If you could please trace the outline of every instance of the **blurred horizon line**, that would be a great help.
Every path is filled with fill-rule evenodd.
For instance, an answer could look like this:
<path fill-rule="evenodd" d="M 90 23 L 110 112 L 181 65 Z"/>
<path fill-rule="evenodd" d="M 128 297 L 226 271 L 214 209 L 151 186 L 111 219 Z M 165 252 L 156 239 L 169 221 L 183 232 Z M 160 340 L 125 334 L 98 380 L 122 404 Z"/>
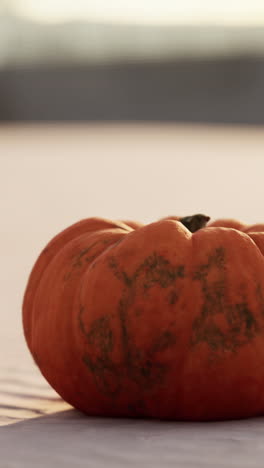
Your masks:
<path fill-rule="evenodd" d="M 179 25 L 216 26 L 235 27 L 264 26 L 264 4 L 256 0 L 249 0 L 242 2 L 238 0 L 223 0 L 219 3 L 213 3 L 209 0 L 200 0 L 198 4 L 196 0 L 187 0 L 183 2 L 167 0 L 159 0 L 155 2 L 146 0 L 133 0 L 132 5 L 130 0 L 111 0 L 111 4 L 106 0 L 87 1 L 79 0 L 72 2 L 66 2 L 62 0 L 47 0 L 43 2 L 37 2 L 33 0 L 0 0 L 0 14 L 11 15 L 41 23 L 63 23 L 69 21 L 85 20 L 95 22 L 113 24 L 155 26 L 175 26 Z"/>

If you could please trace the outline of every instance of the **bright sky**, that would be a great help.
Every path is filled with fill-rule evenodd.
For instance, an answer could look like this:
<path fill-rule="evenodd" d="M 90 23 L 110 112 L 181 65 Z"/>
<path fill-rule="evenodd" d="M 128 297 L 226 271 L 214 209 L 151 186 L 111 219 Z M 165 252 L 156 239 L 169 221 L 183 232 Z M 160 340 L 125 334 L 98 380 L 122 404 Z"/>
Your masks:
<path fill-rule="evenodd" d="M 40 21 L 62 21 L 76 19 L 88 19 L 98 21 L 114 21 L 130 23 L 161 24 L 181 24 L 188 23 L 199 24 L 204 23 L 240 25 L 257 25 L 264 24 L 264 0 L 144 0 L 31 0 L 9 0 L 5 3 L 18 13 Z"/>

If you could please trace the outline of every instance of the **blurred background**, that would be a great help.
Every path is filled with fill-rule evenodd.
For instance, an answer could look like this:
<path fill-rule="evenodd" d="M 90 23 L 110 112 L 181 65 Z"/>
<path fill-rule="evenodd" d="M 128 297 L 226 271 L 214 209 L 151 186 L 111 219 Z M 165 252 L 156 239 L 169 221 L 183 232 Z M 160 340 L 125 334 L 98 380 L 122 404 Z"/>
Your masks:
<path fill-rule="evenodd" d="M 0 121 L 61 120 L 118 121 L 162 121 L 260 124 L 264 122 L 264 2 L 260 0 L 223 0 L 219 2 L 208 0 L 88 0 L 46 0 L 42 2 L 35 0 L 0 0 Z"/>

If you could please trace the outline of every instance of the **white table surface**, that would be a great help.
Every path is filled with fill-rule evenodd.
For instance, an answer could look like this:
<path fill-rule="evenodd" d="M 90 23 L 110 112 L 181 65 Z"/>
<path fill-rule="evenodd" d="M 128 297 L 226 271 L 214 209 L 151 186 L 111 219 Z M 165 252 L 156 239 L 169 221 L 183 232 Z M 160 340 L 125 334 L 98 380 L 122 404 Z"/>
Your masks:
<path fill-rule="evenodd" d="M 0 126 L 0 206 L 1 212 L 0 247 L 0 437 L 0 467 L 122 467 L 186 467 L 190 468 L 211 467 L 264 467 L 264 419 L 210 423 L 156 422 L 91 418 L 79 413 L 62 401 L 48 385 L 35 367 L 24 343 L 21 321 L 21 303 L 28 275 L 37 255 L 50 238 L 65 227 L 81 218 L 99 216 L 118 219 L 127 218 L 148 222 L 170 214 L 187 215 L 202 211 L 213 217 L 234 217 L 251 223 L 264 221 L 263 201 L 264 197 L 264 128 L 191 127 L 172 125 L 69 125 L 54 125 Z"/>

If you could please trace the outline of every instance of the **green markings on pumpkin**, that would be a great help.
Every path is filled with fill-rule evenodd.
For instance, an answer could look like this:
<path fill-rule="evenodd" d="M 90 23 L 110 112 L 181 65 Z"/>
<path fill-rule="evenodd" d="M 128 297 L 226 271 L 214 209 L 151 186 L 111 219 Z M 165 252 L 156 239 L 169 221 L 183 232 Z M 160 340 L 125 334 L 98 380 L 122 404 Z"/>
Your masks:
<path fill-rule="evenodd" d="M 176 290 L 173 289 L 168 293 L 167 300 L 170 305 L 174 305 L 177 302 L 178 298 L 178 294 Z"/>
<path fill-rule="evenodd" d="M 184 265 L 174 266 L 168 260 L 154 252 L 154 253 L 146 258 L 142 264 L 140 264 L 133 274 L 129 276 L 126 272 L 120 270 L 115 257 L 111 257 L 109 261 L 109 267 L 114 271 L 114 275 L 128 287 L 132 287 L 140 282 L 145 290 L 149 289 L 157 283 L 161 288 L 166 288 L 173 284 L 177 278 L 184 278 L 185 274 L 185 270 Z"/>
<path fill-rule="evenodd" d="M 106 314 L 93 321 L 86 331 L 83 315 L 85 310 L 80 308 L 79 319 L 79 327 L 87 342 L 87 351 L 83 357 L 83 361 L 93 375 L 97 386 L 102 393 L 116 401 L 121 392 L 126 389 L 126 382 L 131 381 L 142 391 L 151 392 L 163 385 L 166 375 L 169 370 L 167 362 L 162 361 L 162 353 L 169 349 L 174 347 L 177 342 L 177 337 L 174 332 L 175 322 L 169 324 L 167 330 L 160 331 L 146 349 L 136 344 L 131 321 L 136 320 L 144 320 L 144 307 L 141 303 L 140 310 L 135 302 L 139 294 L 143 297 L 150 292 L 151 288 L 158 285 L 161 289 L 165 289 L 168 306 L 176 304 L 181 292 L 177 282 L 186 277 L 184 265 L 174 266 L 165 258 L 155 253 L 148 257 L 130 274 L 123 270 L 115 257 L 109 257 L 109 266 L 115 277 L 123 284 L 122 294 L 119 301 L 117 311 Z M 241 347 L 253 340 L 260 331 L 260 327 L 254 315 L 250 309 L 242 291 L 241 302 L 232 305 L 227 299 L 228 282 L 226 267 L 226 256 L 224 248 L 219 247 L 210 254 L 207 262 L 199 266 L 193 275 L 192 280 L 200 284 L 203 297 L 203 302 L 199 315 L 193 320 L 192 327 L 191 346 L 193 350 L 200 344 L 205 343 L 212 352 L 209 360 L 219 353 L 228 351 L 234 353 Z M 116 344 L 112 321 L 118 319 L 120 325 L 118 343 L 121 338 L 122 351 L 119 362 L 113 362 L 113 352 Z M 256 297 L 260 312 L 264 317 L 264 299 L 261 286 L 256 285 Z"/>
<path fill-rule="evenodd" d="M 87 352 L 83 357 L 83 361 L 93 375 L 98 388 L 105 394 L 109 396 L 114 397 L 119 394 L 121 389 L 119 371 L 118 367 L 113 363 L 110 354 L 113 349 L 114 344 L 113 339 L 113 333 L 111 327 L 110 318 L 107 316 L 103 316 L 95 320 L 90 327 L 89 332 L 86 331 L 84 321 L 83 319 L 84 307 L 81 307 L 79 313 L 79 327 L 86 339 L 87 343 L 97 351 L 96 356 L 91 357 Z"/>
<path fill-rule="evenodd" d="M 173 340 L 168 338 L 164 332 L 160 334 L 150 348 L 147 350 L 142 349 L 135 345 L 134 340 L 130 332 L 128 311 L 133 303 L 131 299 L 133 294 L 127 294 L 127 297 L 120 300 L 118 311 L 121 328 L 121 336 L 123 349 L 124 365 L 127 377 L 138 385 L 142 390 L 150 390 L 161 384 L 166 374 L 166 365 L 158 362 L 155 358 L 155 354 L 164 350 L 171 346 Z"/>
<path fill-rule="evenodd" d="M 126 370 L 128 377 L 136 383 L 141 388 L 150 390 L 162 384 L 167 371 L 167 367 L 164 363 L 158 362 L 155 356 L 157 352 L 162 352 L 171 347 L 176 343 L 176 336 L 169 330 L 162 331 L 154 341 L 147 351 L 137 348 L 130 334 L 130 327 L 129 323 L 130 317 L 129 313 L 133 306 L 138 291 L 142 291 L 144 295 L 152 286 L 159 285 L 163 290 L 175 284 L 176 280 L 184 277 L 184 265 L 174 266 L 168 260 L 154 252 L 154 253 L 145 259 L 136 269 L 133 274 L 129 275 L 119 267 L 118 263 L 115 257 L 109 258 L 109 266 L 113 271 L 114 275 L 122 282 L 125 287 L 121 298 L 119 302 L 118 313 L 120 322 L 122 343 Z M 170 301 L 176 302 L 176 290 L 170 291 Z"/>
<path fill-rule="evenodd" d="M 167 260 L 160 256 L 154 255 L 145 260 L 142 267 L 145 272 L 146 277 L 145 278 L 144 288 L 147 289 L 151 288 L 154 284 L 158 284 L 162 288 L 166 288 L 173 284 L 179 278 L 184 278 L 184 265 L 176 266 L 176 267 L 170 264 Z"/>
<path fill-rule="evenodd" d="M 193 322 L 191 343 L 193 347 L 202 343 L 206 343 L 213 352 L 224 351 L 236 352 L 242 346 L 250 342 L 260 332 L 260 328 L 245 299 L 236 304 L 230 304 L 227 300 L 226 296 L 227 288 L 225 252 L 221 247 L 214 250 L 210 256 L 207 263 L 199 266 L 192 279 L 200 282 L 204 300 L 200 314 Z M 214 281 L 209 281 L 209 275 L 213 272 L 215 277 Z M 220 319 L 222 321 L 221 326 L 216 322 Z"/>
<path fill-rule="evenodd" d="M 174 334 L 169 330 L 165 330 L 164 332 L 159 335 L 157 339 L 153 344 L 151 350 L 152 353 L 160 352 L 170 348 L 172 346 L 177 342 L 175 334 Z"/>
<path fill-rule="evenodd" d="M 217 247 L 212 253 L 209 257 L 208 259 L 208 263 L 200 265 L 194 274 L 193 279 L 202 281 L 206 280 L 207 277 L 212 268 L 216 268 L 224 273 L 226 267 L 225 258 L 225 251 L 223 247 Z M 223 274 L 221 276 L 221 281 L 223 278 Z"/>
<path fill-rule="evenodd" d="M 83 264 L 84 257 L 88 254 L 96 243 L 95 243 L 89 247 L 86 248 L 81 250 L 78 254 L 79 255 L 75 256 L 72 266 L 75 267 L 81 267 Z"/>
<path fill-rule="evenodd" d="M 86 334 L 88 340 L 90 344 L 95 345 L 99 345 L 101 350 L 105 354 L 111 352 L 113 349 L 113 333 L 110 326 L 110 320 L 108 316 L 104 316 L 97 319 L 93 322 L 88 334 Z"/>
<path fill-rule="evenodd" d="M 99 239 L 94 242 L 88 247 L 84 248 L 74 255 L 69 265 L 70 265 L 69 270 L 64 276 L 64 281 L 68 281 L 73 275 L 75 273 L 79 274 L 82 268 L 90 264 L 95 260 L 98 255 L 98 251 L 94 248 L 102 245 L 106 247 L 113 242 L 111 239 Z"/>
<path fill-rule="evenodd" d="M 172 265 L 168 260 L 154 253 L 143 261 L 136 269 L 134 273 L 130 275 L 120 268 L 115 257 L 109 258 L 109 266 L 115 276 L 124 286 L 122 295 L 119 301 L 117 313 L 120 325 L 120 334 L 123 351 L 122 360 L 119 365 L 112 360 L 112 353 L 114 346 L 114 338 L 111 326 L 111 316 L 105 315 L 94 321 L 86 332 L 83 317 L 84 309 L 80 308 L 79 319 L 79 326 L 86 339 L 89 350 L 82 359 L 94 376 L 98 388 L 109 397 L 116 398 L 127 380 L 133 381 L 141 390 L 150 391 L 159 387 L 163 382 L 168 370 L 167 365 L 159 359 L 157 355 L 174 346 L 177 338 L 171 329 L 160 331 L 151 344 L 145 349 L 136 345 L 135 340 L 131 333 L 130 321 L 135 299 L 139 290 L 144 294 L 157 284 L 163 289 L 174 287 L 168 293 L 168 303 L 172 306 L 177 300 L 177 292 L 175 288 L 178 279 L 184 278 L 185 273 L 183 265 L 177 266 Z M 139 314 L 136 306 L 134 316 L 138 318 L 145 312 L 141 309 Z"/>
<path fill-rule="evenodd" d="M 95 360 L 90 358 L 89 354 L 84 354 L 83 361 L 93 375 L 97 386 L 100 391 L 107 396 L 112 398 L 116 398 L 120 394 L 121 390 L 121 383 L 120 376 L 116 368 L 109 359 L 104 356 Z"/>

